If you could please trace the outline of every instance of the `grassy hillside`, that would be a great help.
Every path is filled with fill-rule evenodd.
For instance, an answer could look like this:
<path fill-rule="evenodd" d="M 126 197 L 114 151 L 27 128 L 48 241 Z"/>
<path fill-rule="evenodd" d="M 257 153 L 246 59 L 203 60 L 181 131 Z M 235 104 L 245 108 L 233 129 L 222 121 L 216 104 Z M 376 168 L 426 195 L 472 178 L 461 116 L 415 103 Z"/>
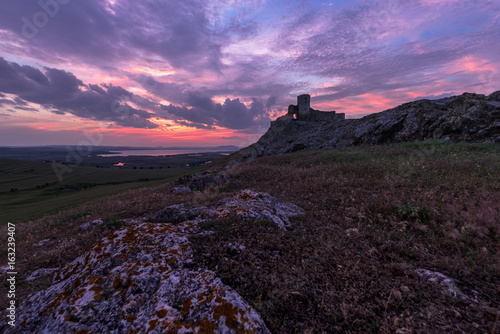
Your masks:
<path fill-rule="evenodd" d="M 221 220 L 201 228 L 214 231 L 191 239 L 197 262 L 212 270 L 254 306 L 273 333 L 332 332 L 400 333 L 421 332 L 443 333 L 458 332 L 492 333 L 499 329 L 500 280 L 500 145 L 429 141 L 425 142 L 298 152 L 277 156 L 269 156 L 239 164 L 228 170 L 228 182 L 215 190 L 174 195 L 170 185 L 132 190 L 85 204 L 27 224 L 18 224 L 19 272 L 27 274 L 39 267 L 59 267 L 79 256 L 87 247 L 131 216 L 151 217 L 157 210 L 169 205 L 188 201 L 198 205 L 210 205 L 221 199 L 227 192 L 248 188 L 265 192 L 298 205 L 306 211 L 306 215 L 292 219 L 292 227 L 284 232 L 265 222 L 248 222 Z M 479 300 L 475 302 L 445 295 L 438 285 L 418 276 L 415 270 L 420 268 L 440 272 L 453 278 L 464 293 Z M 18 288 L 22 296 L 45 287 L 49 280 L 30 283 L 20 280 Z M 78 225 L 99 218 L 105 221 L 105 225 L 84 231 L 78 230 Z M 245 245 L 242 253 L 228 252 L 227 243 Z M 32 245 L 43 238 L 51 240 L 39 248 Z M 0 257 L 6 255 L 2 245 Z"/>
<path fill-rule="evenodd" d="M 158 184 L 157 180 L 164 180 L 170 177 L 181 174 L 185 169 L 176 168 L 166 169 L 128 169 L 108 168 L 72 167 L 62 174 L 62 181 L 59 180 L 51 163 L 6 159 L 0 159 L 0 223 L 24 221 L 71 207 L 89 200 L 117 193 L 125 190 L 142 186 Z M 59 164 L 59 168 L 69 168 Z"/>
<path fill-rule="evenodd" d="M 221 221 L 213 230 L 217 233 L 192 240 L 200 261 L 212 269 L 256 307 L 272 331 L 279 333 L 306 332 L 378 332 L 393 333 L 403 328 L 402 333 L 414 331 L 445 333 L 460 331 L 494 333 L 499 328 L 500 274 L 500 145 L 453 143 L 429 141 L 425 142 L 298 152 L 279 156 L 271 156 L 238 165 L 230 171 L 230 181 L 225 190 L 249 188 L 270 193 L 305 208 L 306 215 L 293 221 L 293 229 L 283 233 L 272 227 Z M 477 295 L 481 302 L 473 303 L 444 295 L 438 285 L 421 278 L 414 271 L 419 268 L 434 270 L 454 278 L 465 293 L 471 296 Z M 240 254 L 230 254 L 224 246 L 229 243 L 245 245 L 246 249 Z"/>

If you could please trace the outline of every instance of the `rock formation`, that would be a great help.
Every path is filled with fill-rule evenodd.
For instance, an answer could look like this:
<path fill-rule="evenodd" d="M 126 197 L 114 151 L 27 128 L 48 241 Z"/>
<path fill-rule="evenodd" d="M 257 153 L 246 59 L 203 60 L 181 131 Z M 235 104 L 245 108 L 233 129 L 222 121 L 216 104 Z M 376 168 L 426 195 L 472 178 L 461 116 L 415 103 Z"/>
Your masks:
<path fill-rule="evenodd" d="M 317 149 L 350 146 L 362 144 L 375 144 L 401 142 L 431 139 L 439 139 L 459 141 L 476 141 L 496 143 L 500 143 L 500 90 L 488 96 L 470 93 L 436 100 L 422 100 L 406 103 L 395 108 L 356 119 L 343 120 L 339 118 L 312 121 L 305 119 L 295 119 L 288 114 L 279 118 L 271 123 L 270 129 L 252 147 L 254 157 L 266 155 L 280 154 L 305 149 Z"/>
<path fill-rule="evenodd" d="M 245 223 L 245 219 L 268 219 L 283 229 L 290 223 L 288 217 L 303 213 L 302 209 L 290 203 L 284 203 L 266 193 L 244 190 L 224 199 L 214 207 L 191 208 L 189 204 L 170 206 L 158 212 L 153 219 L 154 223 L 141 222 L 116 230 L 95 244 L 85 253 L 57 273 L 50 287 L 30 296 L 18 309 L 17 327 L 8 327 L 6 333 L 209 333 L 269 333 L 266 325 L 254 309 L 235 291 L 221 282 L 214 272 L 198 266 L 193 260 L 193 254 L 188 237 L 201 232 L 198 225 L 213 219 L 239 217 L 238 223 Z M 185 184 L 189 185 L 207 175 L 195 175 Z M 233 246 L 239 251 L 244 251 L 244 247 Z"/>

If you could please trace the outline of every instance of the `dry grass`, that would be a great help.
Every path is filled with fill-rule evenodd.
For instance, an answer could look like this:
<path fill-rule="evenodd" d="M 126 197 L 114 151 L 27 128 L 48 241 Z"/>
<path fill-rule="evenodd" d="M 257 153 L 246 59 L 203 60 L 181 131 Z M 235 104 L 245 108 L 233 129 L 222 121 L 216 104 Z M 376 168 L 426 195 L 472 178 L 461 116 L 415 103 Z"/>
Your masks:
<path fill-rule="evenodd" d="M 293 202 L 306 210 L 306 216 L 293 220 L 293 230 L 283 232 L 262 224 L 221 222 L 213 228 L 217 234 L 196 238 L 194 244 L 200 261 L 212 269 L 256 307 L 263 316 L 272 331 L 278 333 L 309 332 L 394 332 L 398 330 L 440 332 L 493 332 L 500 299 L 500 196 L 500 147 L 491 145 L 426 142 L 421 143 L 300 152 L 243 163 L 230 170 L 230 183 L 225 187 L 229 190 L 247 188 L 268 192 L 284 200 Z M 439 288 L 415 274 L 415 268 L 426 268 L 443 273 L 457 280 L 461 289 L 468 295 L 480 297 L 481 303 L 465 302 L 442 294 Z M 229 242 L 242 244 L 247 248 L 240 254 L 234 254 L 226 246 Z"/>
<path fill-rule="evenodd" d="M 22 279 L 39 267 L 60 267 L 77 257 L 94 242 L 119 225 L 122 219 L 138 216 L 149 217 L 165 206 L 188 201 L 200 205 L 209 205 L 218 201 L 227 192 L 247 188 L 266 192 L 305 208 L 306 215 L 292 220 L 292 228 L 284 233 L 264 221 L 248 222 L 225 220 L 203 226 L 217 233 L 192 239 L 198 262 L 217 272 L 224 282 L 233 287 L 260 312 L 270 329 L 276 333 L 329 332 L 436 332 L 492 332 L 500 327 L 496 313 L 500 300 L 500 196 L 500 148 L 493 145 L 426 142 L 422 143 L 299 152 L 241 163 L 229 170 L 229 182 L 218 189 L 182 195 L 173 194 L 170 185 L 135 190 L 97 201 L 39 220 L 17 226 L 17 260 L 21 278 L 18 284 L 21 299 L 31 292 L 47 287 L 48 280 L 30 284 Z M 415 268 L 425 268 L 443 273 L 457 280 L 460 288 L 470 296 L 477 295 L 481 302 L 466 302 L 442 294 L 438 287 L 415 274 Z M 81 223 L 102 218 L 106 224 L 86 231 L 77 230 Z M 245 250 L 239 254 L 226 246 L 229 242 L 245 245 Z M 32 246 L 35 242 L 48 238 L 52 241 L 40 247 Z M 7 256 L 3 242 L 0 256 Z"/>

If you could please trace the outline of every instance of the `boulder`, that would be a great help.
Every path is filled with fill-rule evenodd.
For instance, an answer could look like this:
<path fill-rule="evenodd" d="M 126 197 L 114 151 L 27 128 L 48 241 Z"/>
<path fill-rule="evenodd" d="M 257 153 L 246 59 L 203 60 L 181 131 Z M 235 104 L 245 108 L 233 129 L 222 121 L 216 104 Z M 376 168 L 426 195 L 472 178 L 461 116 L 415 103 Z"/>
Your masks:
<path fill-rule="evenodd" d="M 221 282 L 212 271 L 185 265 L 192 262 L 192 251 L 187 237 L 198 230 L 195 222 L 185 222 L 177 225 L 145 223 L 116 230 L 92 246 L 89 250 L 58 273 L 50 287 L 31 296 L 17 310 L 17 326 L 8 328 L 6 333 L 128 333 L 163 333 L 167 332 L 212 333 L 268 333 L 266 326 L 256 311 L 232 289 Z"/>
<path fill-rule="evenodd" d="M 191 207 L 190 203 L 172 205 L 158 212 L 153 219 L 154 223 L 143 222 L 143 218 L 131 219 L 128 226 L 115 231 L 93 245 L 81 256 L 55 274 L 50 287 L 30 296 L 17 310 L 17 326 L 7 329 L 6 333 L 142 333 L 269 333 L 265 324 L 256 311 L 230 287 L 226 285 L 211 271 L 200 267 L 195 262 L 188 237 L 201 232 L 197 224 L 210 220 L 235 217 L 246 219 L 266 219 L 283 229 L 290 224 L 289 217 L 305 213 L 301 208 L 291 203 L 286 203 L 267 194 L 250 190 L 242 190 L 225 198 L 214 207 Z M 239 253 L 245 250 L 245 245 L 231 243 L 225 246 L 229 251 Z M 45 270 L 32 272 L 33 280 L 49 273 Z"/>
<path fill-rule="evenodd" d="M 225 198 L 214 208 L 207 209 L 200 214 L 200 219 L 218 219 L 235 217 L 239 217 L 247 219 L 253 219 L 268 220 L 272 222 L 282 229 L 285 229 L 290 223 L 289 217 L 304 214 L 304 210 L 292 203 L 283 202 L 267 193 L 246 189 L 238 192 L 231 196 Z"/>
<path fill-rule="evenodd" d="M 190 203 L 185 203 L 181 204 L 172 205 L 161 210 L 156 213 L 151 220 L 153 222 L 162 222 L 174 224 L 194 219 L 199 216 L 202 211 L 206 209 L 206 207 L 198 207 L 192 208 Z"/>
<path fill-rule="evenodd" d="M 175 183 L 179 188 L 182 186 L 187 187 L 193 191 L 201 191 L 214 186 L 220 185 L 226 181 L 226 174 L 222 173 L 210 171 L 206 171 L 198 173 L 191 175 L 185 175 L 178 179 Z"/>

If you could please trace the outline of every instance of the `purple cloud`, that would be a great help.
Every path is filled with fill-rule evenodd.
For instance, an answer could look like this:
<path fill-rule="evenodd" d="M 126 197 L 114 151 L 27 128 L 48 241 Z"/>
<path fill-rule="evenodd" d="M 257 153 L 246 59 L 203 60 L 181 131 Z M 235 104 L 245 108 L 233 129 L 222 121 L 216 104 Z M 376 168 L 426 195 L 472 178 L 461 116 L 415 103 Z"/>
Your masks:
<path fill-rule="evenodd" d="M 66 114 L 138 128 L 156 128 L 155 118 L 175 120 L 180 125 L 207 130 L 223 127 L 246 133 L 256 133 L 268 126 L 270 118 L 278 115 L 301 93 L 311 93 L 316 103 L 357 115 L 348 101 L 363 96 L 381 96 L 395 104 L 419 96 L 439 96 L 471 90 L 481 93 L 497 90 L 500 84 L 498 68 L 500 61 L 500 2 L 491 0 L 406 1 L 289 1 L 283 2 L 259 1 L 145 0 L 97 1 L 42 0 L 38 1 L 3 1 L 0 20 L 0 92 L 43 107 L 62 117 Z M 29 107 L 8 97 L 0 95 L 2 105 L 19 110 Z M 363 101 L 357 106 L 363 113 L 379 111 L 377 101 Z"/>
<path fill-rule="evenodd" d="M 44 73 L 37 69 L 29 66 L 21 66 L 12 62 L 8 62 L 0 57 L 0 74 L 2 78 L 0 82 L 0 91 L 17 95 L 18 98 L 14 100 L 17 105 L 23 106 L 23 100 L 41 105 L 46 108 L 50 108 L 54 114 L 62 115 L 67 112 L 76 116 L 95 120 L 115 122 L 117 125 L 140 128 L 154 128 L 158 125 L 148 120 L 155 116 L 144 110 L 134 108 L 120 101 L 125 97 L 132 97 L 131 93 L 120 87 L 109 85 L 98 86 L 94 85 L 86 85 L 73 74 L 62 70 L 46 68 Z"/>

